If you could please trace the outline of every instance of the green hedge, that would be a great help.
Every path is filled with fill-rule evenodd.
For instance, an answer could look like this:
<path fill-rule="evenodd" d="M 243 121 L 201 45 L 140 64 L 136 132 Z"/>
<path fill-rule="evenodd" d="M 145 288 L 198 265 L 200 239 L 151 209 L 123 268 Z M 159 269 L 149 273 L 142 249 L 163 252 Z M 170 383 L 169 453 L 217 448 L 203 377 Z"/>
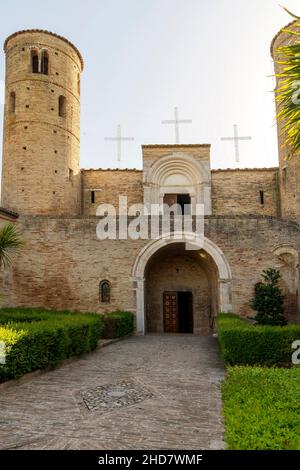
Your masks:
<path fill-rule="evenodd" d="M 102 316 L 94 314 L 84 314 L 64 312 L 45 312 L 41 310 L 3 309 L 0 313 L 0 340 L 6 344 L 6 364 L 0 364 L 0 381 L 17 378 L 31 371 L 48 367 L 53 367 L 66 358 L 83 354 L 95 349 L 101 335 L 102 321 Z"/>
<path fill-rule="evenodd" d="M 224 403 L 223 412 L 225 419 L 225 439 L 229 450 L 300 450 L 300 369 L 297 367 L 289 369 L 246 367 L 230 367 L 227 371 L 226 379 L 222 386 L 223 401 Z"/>
<path fill-rule="evenodd" d="M 237 316 L 232 314 L 219 314 L 217 321 L 217 332 L 221 350 L 225 363 L 229 365 L 262 365 L 266 366 L 283 365 L 291 365 L 293 352 L 292 343 L 296 340 L 300 340 L 300 325 L 290 325 L 282 327 L 272 326 L 263 326 L 251 324 Z"/>
<path fill-rule="evenodd" d="M 135 325 L 134 324 L 134 315 L 129 312 L 113 312 L 108 314 L 104 315 L 103 324 L 103 330 L 102 337 L 106 339 L 111 338 L 117 338 L 125 336 L 132 333 L 134 330 Z"/>
<path fill-rule="evenodd" d="M 30 323 L 36 321 L 44 320 L 48 319 L 52 315 L 57 315 L 58 312 L 45 311 L 37 309 L 15 308 L 2 308 L 0 311 L 0 325 L 4 325 L 13 322 L 28 322 Z M 61 314 L 65 314 L 62 311 Z"/>

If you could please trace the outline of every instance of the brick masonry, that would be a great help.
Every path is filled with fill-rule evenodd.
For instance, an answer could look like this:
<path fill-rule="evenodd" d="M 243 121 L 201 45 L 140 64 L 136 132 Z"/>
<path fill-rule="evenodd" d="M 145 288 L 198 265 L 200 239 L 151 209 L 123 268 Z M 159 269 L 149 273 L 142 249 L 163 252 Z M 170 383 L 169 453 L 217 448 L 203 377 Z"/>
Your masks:
<path fill-rule="evenodd" d="M 12 270 L 1 271 L 3 297 L 1 301 L 2 305 L 40 307 L 101 312 L 116 310 L 137 310 L 136 281 L 133 277 L 134 263 L 149 240 L 98 240 L 96 236 L 96 207 L 103 202 L 117 206 L 119 195 L 127 196 L 129 205 L 143 202 L 145 193 L 145 172 L 165 158 L 171 156 L 195 161 L 208 172 L 210 145 L 143 145 L 143 170 L 129 170 L 79 169 L 79 128 L 80 110 L 79 79 L 83 64 L 78 50 L 66 40 L 47 32 L 32 31 L 19 33 L 7 40 L 5 47 L 7 59 L 2 195 L 2 206 L 20 213 L 20 218 L 15 221 L 26 243 L 16 259 Z M 298 270 L 300 241 L 298 188 L 300 184 L 300 171 L 298 160 L 287 164 L 281 150 L 279 169 L 212 170 L 205 182 L 198 180 L 196 186 L 204 185 L 211 191 L 212 213 L 205 218 L 205 236 L 221 250 L 230 267 L 232 276 L 230 304 L 235 312 L 245 316 L 251 314 L 249 302 L 253 295 L 254 284 L 259 281 L 262 270 L 269 267 L 278 267 L 283 275 L 282 286 L 287 296 L 286 305 L 290 320 L 299 322 L 299 275 Z M 179 244 L 177 254 L 166 251 L 164 257 L 154 259 L 145 272 L 145 294 L 148 304 L 146 329 L 162 331 L 162 296 L 164 290 L 192 289 L 194 296 L 194 320 L 196 333 L 208 333 L 210 313 L 215 315 L 220 307 L 219 288 L 219 276 L 212 258 L 205 260 L 199 252 L 189 257 L 181 254 Z M 49 75 L 32 74 L 30 70 L 30 53 L 32 49 L 49 51 Z M 100 303 L 99 284 L 104 278 L 111 283 L 111 300 L 109 304 Z M 67 98 L 66 118 L 58 117 L 58 97 L 62 92 Z M 12 115 L 9 108 L 9 98 L 12 91 L 16 92 L 16 110 Z M 274 47 L 287 40 L 284 32 L 275 39 Z M 189 177 L 190 168 L 186 162 L 180 169 Z M 176 270 L 179 264 L 182 270 L 180 280 Z"/>
<path fill-rule="evenodd" d="M 136 300 L 132 275 L 133 265 L 142 248 L 146 246 L 148 240 L 98 240 L 96 236 L 97 218 L 76 219 L 22 216 L 17 223 L 25 241 L 25 246 L 20 254 L 16 257 L 13 270 L 2 272 L 3 305 L 40 307 L 45 306 L 49 308 L 102 312 L 122 309 L 136 311 Z M 251 314 L 248 304 L 253 295 L 254 284 L 260 280 L 261 270 L 271 266 L 282 268 L 282 262 L 275 252 L 276 247 L 288 245 L 300 247 L 300 233 L 298 224 L 271 217 L 252 217 L 238 216 L 216 217 L 212 216 L 205 219 L 205 236 L 214 242 L 224 253 L 232 270 L 232 302 L 234 310 L 242 315 Z M 211 285 L 217 282 L 216 276 L 211 273 L 208 266 L 199 257 L 197 270 L 201 273 L 199 281 L 203 290 L 207 289 L 207 275 Z M 99 282 L 103 279 L 108 279 L 111 283 L 111 304 L 102 304 L 99 300 Z M 155 269 L 149 279 L 150 286 L 163 278 L 163 271 L 155 274 Z M 163 285 L 170 290 L 174 282 L 174 269 L 168 280 L 164 280 Z M 293 275 L 292 267 L 285 266 L 287 287 L 289 277 Z M 190 283 L 196 290 L 199 288 L 193 276 L 193 270 L 190 270 Z M 290 318 L 297 321 L 296 306 Z M 208 321 L 203 326 L 203 332 L 207 331 Z"/>
<path fill-rule="evenodd" d="M 278 168 L 271 168 L 269 169 L 212 170 L 212 199 L 213 213 L 217 215 L 225 215 L 229 214 L 242 215 L 252 214 L 278 217 L 280 214 L 280 204 L 278 180 Z"/>
<path fill-rule="evenodd" d="M 50 33 L 38 31 L 26 31 L 10 37 L 5 43 L 6 63 L 6 97 L 5 102 L 2 182 L 2 203 L 6 208 L 28 214 L 81 214 L 81 177 L 79 164 L 80 152 L 80 76 L 82 69 L 82 60 L 77 50 L 66 40 Z M 42 52 L 46 51 L 49 56 L 49 70 L 47 75 L 40 73 L 32 73 L 31 62 L 31 51 L 38 52 L 40 65 Z M 59 96 L 64 96 L 66 100 L 65 117 L 59 116 Z M 10 94 L 15 93 L 15 110 L 10 109 Z"/>
<path fill-rule="evenodd" d="M 127 197 L 128 202 L 128 206 L 143 202 L 143 192 L 142 171 L 136 170 L 92 170 L 82 170 L 83 182 L 83 199 L 84 215 L 96 215 L 96 208 L 101 204 L 112 204 L 118 211 L 119 203 L 119 195 Z M 91 194 L 93 190 L 94 194 L 94 202 L 92 202 Z"/>
<path fill-rule="evenodd" d="M 149 264 L 147 271 L 146 308 L 146 315 L 147 331 L 164 333 L 163 310 L 162 299 L 165 292 L 191 292 L 193 301 L 193 330 L 195 334 L 208 334 L 210 331 L 210 315 L 216 315 L 216 304 L 214 301 L 218 296 L 216 282 L 216 273 L 213 268 L 213 264 L 202 254 L 201 263 L 199 263 L 199 253 L 185 250 L 184 243 L 167 247 L 155 256 L 153 258 Z"/>

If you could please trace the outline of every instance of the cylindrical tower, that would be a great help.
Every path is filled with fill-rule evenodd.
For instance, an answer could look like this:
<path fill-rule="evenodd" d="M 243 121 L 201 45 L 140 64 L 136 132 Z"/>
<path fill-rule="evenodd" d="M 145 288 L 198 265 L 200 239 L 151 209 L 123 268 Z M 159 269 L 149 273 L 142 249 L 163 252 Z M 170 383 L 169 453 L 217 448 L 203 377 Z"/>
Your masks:
<path fill-rule="evenodd" d="M 279 121 L 278 126 L 279 161 L 280 186 L 281 214 L 283 218 L 300 221 L 300 159 L 298 154 L 294 158 L 289 158 L 291 154 L 291 149 L 285 144 L 286 136 L 282 131 L 284 123 Z M 280 56 L 278 49 L 282 46 L 298 43 L 300 38 L 297 35 L 288 33 L 286 30 L 300 33 L 299 21 L 294 21 L 282 29 L 275 37 L 272 42 L 271 49 L 271 53 L 274 60 L 275 74 L 282 73 L 284 68 L 284 65 L 278 63 Z M 282 80 L 277 78 L 277 83 L 276 90 L 279 88 Z M 276 103 L 277 113 L 280 111 L 280 105 Z M 300 88 L 298 83 L 298 89 Z"/>
<path fill-rule="evenodd" d="M 4 48 L 6 55 L 6 91 L 4 115 L 3 159 L 2 170 L 2 206 L 22 214 L 41 215 L 79 215 L 81 210 L 80 142 L 80 75 L 83 69 L 83 60 L 78 50 L 66 39 L 50 32 L 39 30 L 27 30 L 15 33 L 5 41 Z"/>

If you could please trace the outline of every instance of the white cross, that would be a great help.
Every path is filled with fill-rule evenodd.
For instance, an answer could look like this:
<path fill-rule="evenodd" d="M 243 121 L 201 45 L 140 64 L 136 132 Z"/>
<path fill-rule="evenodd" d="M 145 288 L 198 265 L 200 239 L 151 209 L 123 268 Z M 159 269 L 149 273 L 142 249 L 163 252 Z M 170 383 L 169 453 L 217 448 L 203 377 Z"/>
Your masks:
<path fill-rule="evenodd" d="M 179 118 L 178 111 L 178 107 L 175 107 L 174 110 L 174 120 L 164 120 L 163 119 L 162 124 L 174 124 L 175 126 L 175 140 L 176 144 L 179 144 L 180 140 L 179 131 L 179 124 L 185 124 L 192 123 L 192 120 L 187 119 L 183 120 L 180 120 Z"/>
<path fill-rule="evenodd" d="M 239 147 L 239 141 L 242 140 L 252 140 L 252 137 L 250 136 L 239 136 L 238 133 L 238 127 L 235 123 L 234 126 L 234 136 L 232 137 L 222 137 L 221 140 L 224 141 L 234 141 L 235 149 L 235 154 L 236 162 L 240 162 Z"/>
<path fill-rule="evenodd" d="M 122 125 L 118 125 L 117 128 L 117 136 L 115 137 L 105 137 L 105 140 L 108 141 L 117 141 L 118 147 L 118 161 L 122 160 L 121 159 L 121 147 L 122 141 L 132 141 L 135 139 L 132 137 L 122 137 L 121 126 Z"/>

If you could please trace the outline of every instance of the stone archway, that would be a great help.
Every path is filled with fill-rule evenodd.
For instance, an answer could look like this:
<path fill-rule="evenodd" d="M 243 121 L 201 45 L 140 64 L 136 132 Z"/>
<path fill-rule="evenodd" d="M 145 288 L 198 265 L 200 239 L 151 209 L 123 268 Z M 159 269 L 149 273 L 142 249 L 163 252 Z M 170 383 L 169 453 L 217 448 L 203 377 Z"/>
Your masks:
<path fill-rule="evenodd" d="M 156 240 L 149 242 L 141 251 L 137 257 L 133 269 L 133 276 L 134 288 L 136 292 L 136 325 L 138 334 L 145 334 L 145 278 L 147 265 L 160 250 L 169 246 L 180 243 L 190 247 L 190 241 L 193 234 L 187 234 L 181 239 L 171 239 L 162 237 Z M 230 267 L 222 251 L 210 240 L 204 237 L 204 241 L 198 244 L 194 242 L 194 251 L 201 252 L 204 256 L 206 255 L 211 258 L 216 270 L 216 285 L 217 307 L 218 311 L 228 312 L 232 311 L 231 298 L 231 272 Z"/>
<path fill-rule="evenodd" d="M 292 322 L 299 322 L 300 302 L 299 293 L 300 287 L 299 264 L 299 253 L 296 248 L 288 244 L 284 244 L 276 247 L 273 251 L 276 257 L 276 265 L 282 276 L 280 284 L 285 296 L 285 303 L 284 301 L 285 312 L 287 319 Z"/>
<path fill-rule="evenodd" d="M 195 159 L 192 155 L 184 152 L 177 152 L 162 157 L 156 161 L 148 168 L 144 169 L 144 203 L 150 207 L 153 204 L 163 204 L 163 198 L 164 194 L 177 193 L 189 194 L 191 198 L 192 212 L 194 214 L 196 204 L 204 204 L 204 215 L 210 215 L 212 211 L 211 204 L 211 174 L 208 162 Z"/>

